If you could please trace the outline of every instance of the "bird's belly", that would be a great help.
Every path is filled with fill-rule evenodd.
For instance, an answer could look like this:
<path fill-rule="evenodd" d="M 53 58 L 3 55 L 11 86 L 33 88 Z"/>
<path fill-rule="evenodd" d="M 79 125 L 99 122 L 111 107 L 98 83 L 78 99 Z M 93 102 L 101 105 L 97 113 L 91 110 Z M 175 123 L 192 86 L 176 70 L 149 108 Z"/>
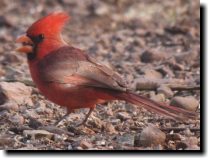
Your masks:
<path fill-rule="evenodd" d="M 95 107 L 96 104 L 100 104 L 112 99 L 114 98 L 110 95 L 107 95 L 103 92 L 98 91 L 91 87 L 86 87 L 76 86 L 69 84 L 63 84 L 51 83 L 47 83 L 49 84 L 41 85 L 37 85 L 37 86 L 41 92 L 46 98 L 55 103 L 61 106 L 64 106 L 71 109 L 84 108 L 90 108 Z"/>
<path fill-rule="evenodd" d="M 69 109 L 86 108 L 90 108 L 95 107 L 96 104 L 104 103 L 104 102 L 115 99 L 112 94 L 112 93 L 106 90 L 106 89 L 83 86 L 72 84 L 71 83 L 65 84 L 54 82 L 46 82 L 41 79 L 40 78 L 39 72 L 37 71 L 36 67 L 31 67 L 30 65 L 31 76 L 37 87 L 44 96 L 51 101 L 61 106 L 65 106 Z"/>

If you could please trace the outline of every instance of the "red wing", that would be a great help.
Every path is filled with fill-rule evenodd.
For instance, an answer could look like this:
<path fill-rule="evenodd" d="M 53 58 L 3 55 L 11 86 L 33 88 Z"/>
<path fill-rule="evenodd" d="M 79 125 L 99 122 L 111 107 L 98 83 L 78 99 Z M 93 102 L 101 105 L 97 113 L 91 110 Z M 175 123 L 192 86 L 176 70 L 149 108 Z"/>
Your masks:
<path fill-rule="evenodd" d="M 52 82 L 68 84 L 73 84 L 83 86 L 87 86 L 104 88 L 108 88 L 116 90 L 126 90 L 125 84 L 123 80 L 118 74 L 114 72 L 110 69 L 109 68 L 98 63 L 92 58 L 88 57 L 84 52 L 78 49 L 76 49 L 72 47 L 63 47 L 58 50 L 53 52 L 48 55 L 42 60 L 40 61 L 38 65 L 40 73 L 42 80 L 48 82 Z"/>

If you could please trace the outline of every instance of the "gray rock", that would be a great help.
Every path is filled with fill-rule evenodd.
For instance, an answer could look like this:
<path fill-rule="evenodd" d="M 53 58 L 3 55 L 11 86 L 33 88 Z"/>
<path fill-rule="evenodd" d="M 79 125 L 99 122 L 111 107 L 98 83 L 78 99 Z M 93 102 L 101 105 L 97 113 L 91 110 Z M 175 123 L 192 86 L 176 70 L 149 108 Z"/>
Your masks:
<path fill-rule="evenodd" d="M 83 139 L 80 143 L 80 147 L 83 149 L 89 149 L 93 147 L 94 146 L 90 143 L 84 140 Z"/>
<path fill-rule="evenodd" d="M 6 100 L 8 100 L 16 102 L 18 104 L 24 104 L 28 102 L 30 98 L 32 90 L 30 87 L 28 87 L 22 83 L 18 82 L 11 83 L 5 82 L 0 82 L 0 95 L 5 95 Z"/>
<path fill-rule="evenodd" d="M 153 69 L 147 69 L 143 71 L 144 73 L 143 77 L 144 76 L 146 78 L 159 79 L 161 79 L 163 77 L 161 73 Z"/>
<path fill-rule="evenodd" d="M 16 125 L 23 125 L 25 120 L 23 116 L 17 114 L 9 118 L 10 122 L 11 122 Z"/>
<path fill-rule="evenodd" d="M 2 105 L 0 105 L 0 111 L 6 110 L 9 111 L 18 111 L 19 107 L 16 103 L 12 102 L 8 102 Z"/>
<path fill-rule="evenodd" d="M 142 132 L 141 133 L 136 135 L 135 138 L 135 146 L 139 147 L 143 146 L 144 147 L 148 147 L 160 145 L 164 143 L 166 138 L 166 137 L 165 133 L 160 130 L 154 126 L 150 125 L 148 127 L 144 128 Z"/>
<path fill-rule="evenodd" d="M 30 136 L 32 140 L 33 139 L 38 139 L 44 137 L 49 138 L 47 139 L 52 139 L 53 135 L 53 134 L 47 131 L 43 130 L 24 130 L 23 133 L 24 136 Z"/>
<path fill-rule="evenodd" d="M 152 79 L 146 78 L 140 78 L 136 79 L 134 83 L 135 83 L 135 86 L 136 90 L 142 90 L 146 89 L 144 90 L 149 89 L 147 90 L 151 89 L 153 90 L 153 89 L 158 87 L 159 85 L 160 84 L 156 81 Z"/>
<path fill-rule="evenodd" d="M 117 113 L 116 117 L 122 120 L 123 121 L 124 121 L 131 118 L 129 114 L 126 112 L 120 112 L 118 113 Z"/>
<path fill-rule="evenodd" d="M 6 146 L 4 145 L 10 146 L 8 145 L 13 145 L 15 142 L 14 138 L 8 135 L 0 135 L 0 146 Z"/>
<path fill-rule="evenodd" d="M 166 98 L 169 98 L 173 97 L 174 94 L 172 90 L 170 90 L 172 89 L 165 85 L 159 85 L 161 86 L 157 88 L 157 92 L 160 93 L 164 94 Z"/>
<path fill-rule="evenodd" d="M 155 50 L 147 50 L 143 52 L 141 56 L 141 61 L 146 63 L 150 63 L 156 61 L 160 61 L 166 59 L 166 53 Z"/>
<path fill-rule="evenodd" d="M 134 146 L 134 137 L 136 137 L 132 134 L 130 134 L 126 133 L 126 134 L 121 135 L 123 136 L 118 136 L 116 141 L 121 145 L 132 146 Z"/>
<path fill-rule="evenodd" d="M 98 118 L 92 115 L 88 122 L 90 124 L 95 128 L 97 128 L 101 129 L 103 125 L 103 122 Z"/>
<path fill-rule="evenodd" d="M 153 100 L 157 102 L 165 102 L 165 95 L 161 93 L 159 94 L 150 94 L 150 98 Z"/>
<path fill-rule="evenodd" d="M 199 105 L 198 99 L 197 101 L 193 96 L 183 97 L 178 96 L 176 97 L 175 97 L 172 99 L 170 104 L 174 106 L 175 106 L 191 111 L 196 111 Z"/>
<path fill-rule="evenodd" d="M 105 131 L 109 133 L 110 134 L 115 134 L 118 132 L 114 129 L 116 128 L 112 125 L 112 123 L 111 123 L 108 122 L 104 123 L 103 127 Z"/>

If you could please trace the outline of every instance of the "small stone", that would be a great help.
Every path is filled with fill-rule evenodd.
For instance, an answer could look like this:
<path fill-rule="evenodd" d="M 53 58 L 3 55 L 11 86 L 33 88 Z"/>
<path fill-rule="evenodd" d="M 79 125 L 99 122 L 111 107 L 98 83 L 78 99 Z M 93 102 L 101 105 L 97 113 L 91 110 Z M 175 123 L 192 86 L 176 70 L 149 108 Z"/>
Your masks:
<path fill-rule="evenodd" d="M 102 5 L 98 6 L 95 10 L 95 14 L 101 16 L 105 15 L 109 13 L 109 8 L 105 5 Z"/>
<path fill-rule="evenodd" d="M 18 111 L 19 107 L 16 103 L 12 102 L 8 102 L 2 105 L 0 105 L 0 111 L 4 110 L 13 111 Z"/>
<path fill-rule="evenodd" d="M 114 125 L 116 125 L 120 123 L 122 121 L 119 119 L 112 119 L 110 122 Z"/>
<path fill-rule="evenodd" d="M 197 101 L 193 96 L 184 97 L 180 97 L 178 96 L 176 97 L 175 97 L 172 99 L 170 104 L 173 106 L 175 106 L 191 111 L 196 111 L 199 105 L 198 99 Z"/>
<path fill-rule="evenodd" d="M 184 150 L 200 150 L 200 147 L 196 145 L 192 145 L 188 147 Z"/>
<path fill-rule="evenodd" d="M 187 144 L 188 147 L 195 145 L 198 145 L 199 142 L 197 137 L 187 137 L 183 142 Z"/>
<path fill-rule="evenodd" d="M 90 143 L 86 141 L 82 140 L 80 143 L 80 147 L 83 149 L 88 149 L 93 147 L 94 146 Z"/>
<path fill-rule="evenodd" d="M 169 140 L 168 143 L 168 149 L 171 150 L 176 150 L 176 145 L 174 141 Z"/>
<path fill-rule="evenodd" d="M 147 90 L 151 89 L 153 90 L 153 89 L 158 87 L 159 83 L 158 85 L 158 82 L 151 79 L 145 78 L 137 78 L 139 79 L 135 79 L 135 86 L 136 90 L 142 90 L 146 89 L 144 90 L 149 89 Z"/>
<path fill-rule="evenodd" d="M 124 121 L 131 118 L 129 114 L 126 112 L 121 112 L 117 113 L 117 116 L 116 117 L 122 120 L 123 121 Z"/>
<path fill-rule="evenodd" d="M 23 125 L 25 120 L 23 116 L 16 114 L 18 115 L 15 115 L 9 118 L 10 122 L 11 122 L 16 125 Z"/>
<path fill-rule="evenodd" d="M 186 149 L 188 147 L 186 143 L 182 142 L 177 142 L 176 145 L 176 149 L 179 150 L 181 149 L 182 150 Z"/>
<path fill-rule="evenodd" d="M 71 144 L 67 146 L 69 147 L 66 149 L 70 150 L 73 150 L 73 148 Z"/>
<path fill-rule="evenodd" d="M 159 72 L 155 70 L 151 69 L 145 69 L 147 70 L 143 71 L 144 73 L 144 77 L 147 78 L 157 79 L 161 79 L 162 78 L 162 74 Z"/>
<path fill-rule="evenodd" d="M 6 99 L 9 100 L 16 102 L 18 104 L 25 104 L 30 98 L 32 90 L 30 87 L 28 87 L 22 83 L 18 82 L 9 83 L 7 82 L 0 82 L 0 95 L 5 95 Z"/>
<path fill-rule="evenodd" d="M 92 115 L 90 120 L 87 122 L 90 124 L 95 128 L 97 128 L 101 129 L 103 124 L 103 122 L 98 118 Z"/>
<path fill-rule="evenodd" d="M 102 140 L 103 141 L 96 141 L 96 145 L 99 146 L 105 146 L 106 145 L 106 141 Z"/>
<path fill-rule="evenodd" d="M 106 122 L 108 123 L 104 123 L 103 127 L 104 125 L 104 130 L 110 134 L 115 134 L 118 132 L 114 129 L 116 128 L 111 124 L 113 123 Z"/>
<path fill-rule="evenodd" d="M 91 135 L 95 134 L 95 131 L 87 127 L 83 127 L 79 130 L 81 131 L 76 131 L 80 134 L 85 134 L 83 133 Z"/>
<path fill-rule="evenodd" d="M 37 102 L 36 106 L 38 107 L 35 109 L 36 112 L 40 114 L 41 113 L 45 113 L 46 109 L 46 104 L 42 101 L 38 102 Z"/>
<path fill-rule="evenodd" d="M 136 137 L 132 134 L 129 134 L 127 133 L 121 136 L 119 136 L 117 137 L 117 141 L 120 145 L 133 146 L 134 146 L 134 137 Z"/>
<path fill-rule="evenodd" d="M 160 144 L 160 145 L 164 143 L 166 139 L 166 137 L 165 133 L 160 130 L 154 126 L 150 125 L 148 127 L 144 128 L 142 132 L 141 133 L 136 135 L 135 138 L 135 146 L 140 147 L 142 146 L 147 147 L 156 146 Z"/>
<path fill-rule="evenodd" d="M 66 140 L 68 138 L 66 136 L 62 135 L 54 134 L 53 140 L 56 142 L 60 142 Z"/>
<path fill-rule="evenodd" d="M 9 145 L 13 145 L 15 142 L 14 138 L 13 138 L 8 135 L 0 135 L 0 146 L 4 146 L 7 145 L 8 146 Z"/>
<path fill-rule="evenodd" d="M 172 89 L 165 85 L 159 85 L 161 86 L 157 88 L 157 92 L 160 93 L 164 94 L 166 98 L 169 98 L 173 97 L 174 94 L 172 90 L 170 90 Z"/>
<path fill-rule="evenodd" d="M 160 61 L 166 59 L 166 54 L 163 52 L 158 51 L 154 50 L 147 50 L 143 52 L 141 56 L 141 61 L 146 63 L 150 63 L 156 61 Z"/>
<path fill-rule="evenodd" d="M 126 103 L 125 106 L 126 111 L 132 113 L 136 112 L 140 109 L 138 107 L 129 103 Z"/>
<path fill-rule="evenodd" d="M 32 128 L 36 129 L 42 126 L 42 122 L 38 119 L 32 117 L 28 117 L 29 121 L 29 122 L 28 126 Z"/>
<path fill-rule="evenodd" d="M 195 135 L 189 130 L 191 129 L 187 128 L 182 132 L 187 136 L 190 136 Z"/>
<path fill-rule="evenodd" d="M 181 135 L 177 133 L 171 133 L 173 134 L 168 134 L 166 137 L 167 140 L 174 141 L 178 141 L 176 140 L 180 141 L 181 139 Z"/>
<path fill-rule="evenodd" d="M 150 98 L 153 100 L 157 102 L 165 102 L 165 95 L 161 93 L 159 94 L 150 94 Z"/>
<path fill-rule="evenodd" d="M 172 67 L 174 70 L 183 71 L 185 68 L 185 66 L 181 64 L 176 63 L 172 65 Z"/>
<path fill-rule="evenodd" d="M 23 133 L 24 136 L 29 136 L 33 139 L 38 139 L 44 137 L 49 138 L 47 139 L 52 139 L 53 135 L 53 134 L 47 131 L 43 130 L 24 130 Z"/>

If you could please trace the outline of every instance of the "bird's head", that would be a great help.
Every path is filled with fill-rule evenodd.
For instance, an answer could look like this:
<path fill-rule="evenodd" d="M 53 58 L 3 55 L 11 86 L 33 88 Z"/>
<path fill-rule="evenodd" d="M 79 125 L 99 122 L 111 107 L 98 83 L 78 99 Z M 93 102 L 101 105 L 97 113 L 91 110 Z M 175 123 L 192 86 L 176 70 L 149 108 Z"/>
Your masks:
<path fill-rule="evenodd" d="M 68 14 L 64 12 L 54 12 L 42 18 L 35 22 L 30 26 L 26 32 L 26 34 L 19 37 L 16 41 L 18 43 L 22 43 L 22 46 L 19 48 L 17 48 L 17 51 L 24 53 L 26 53 L 29 60 L 32 60 L 36 58 L 40 58 L 39 59 L 43 57 L 52 51 L 64 45 L 65 45 L 65 43 L 63 39 L 62 40 L 61 32 L 64 25 L 68 20 L 69 18 Z"/>

